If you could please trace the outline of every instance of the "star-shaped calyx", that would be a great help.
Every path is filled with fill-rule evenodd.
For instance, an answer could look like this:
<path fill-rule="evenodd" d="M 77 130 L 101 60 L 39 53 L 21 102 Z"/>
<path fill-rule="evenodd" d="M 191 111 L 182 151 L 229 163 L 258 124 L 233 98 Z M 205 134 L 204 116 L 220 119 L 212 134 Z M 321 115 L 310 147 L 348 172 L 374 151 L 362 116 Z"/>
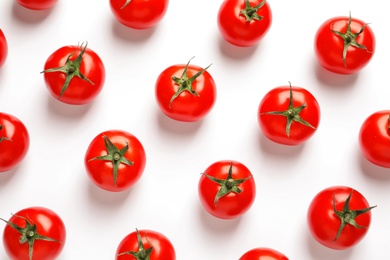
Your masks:
<path fill-rule="evenodd" d="M 136 229 L 138 245 L 138 251 L 136 252 L 132 251 L 128 251 L 121 253 L 120 252 L 117 256 L 127 255 L 131 255 L 135 257 L 138 260 L 150 260 L 150 256 L 153 250 L 153 248 L 151 245 L 149 248 L 145 249 L 141 236 L 138 230 Z M 145 237 L 146 239 L 147 241 L 147 237 Z M 148 242 L 150 245 L 149 241 Z"/>
<path fill-rule="evenodd" d="M 2 136 L 0 136 L 0 143 L 5 140 L 10 141 L 12 141 L 10 138 Z M 2 130 L 4 126 L 0 124 L 0 132 Z"/>
<path fill-rule="evenodd" d="M 251 22 L 253 20 L 262 20 L 263 17 L 261 16 L 257 13 L 260 8 L 263 7 L 266 2 L 266 0 L 264 0 L 259 4 L 253 7 L 250 4 L 249 0 L 245 0 L 245 9 L 243 9 L 239 12 L 244 16 L 245 16 L 247 22 Z"/>

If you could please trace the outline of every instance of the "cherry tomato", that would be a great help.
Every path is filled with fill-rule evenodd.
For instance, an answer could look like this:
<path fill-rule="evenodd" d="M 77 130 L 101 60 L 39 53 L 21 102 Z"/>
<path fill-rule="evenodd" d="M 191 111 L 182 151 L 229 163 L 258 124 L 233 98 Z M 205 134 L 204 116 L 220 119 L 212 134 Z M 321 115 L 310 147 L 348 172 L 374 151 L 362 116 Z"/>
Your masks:
<path fill-rule="evenodd" d="M 248 168 L 240 162 L 234 161 L 223 160 L 214 163 L 207 168 L 200 178 L 198 186 L 198 192 L 201 203 L 208 213 L 216 217 L 223 219 L 231 219 L 239 217 L 249 210 L 254 201 L 256 193 L 256 188 L 253 176 Z"/>
<path fill-rule="evenodd" d="M 14 214 L 8 221 L 1 219 L 3 221 L 7 223 L 3 233 L 3 242 L 6 253 L 11 259 L 26 260 L 33 260 L 37 259 L 42 260 L 51 260 L 56 258 L 60 253 L 64 247 L 66 236 L 66 230 L 62 219 L 54 212 L 48 208 L 40 207 L 29 207 L 31 208 L 26 208 Z"/>
<path fill-rule="evenodd" d="M 377 206 L 370 207 L 367 201 L 361 193 L 346 186 L 332 186 L 321 191 L 314 197 L 308 209 L 307 218 L 309 229 L 313 237 L 321 244 L 332 249 L 342 250 L 350 248 L 356 245 L 367 234 L 371 221 L 371 209 Z"/>
<path fill-rule="evenodd" d="M 84 46 L 65 46 L 55 51 L 47 60 L 44 66 L 44 78 L 47 87 L 52 96 L 65 103 L 76 105 L 81 105 L 91 102 L 101 91 L 103 87 L 105 79 L 105 70 L 103 62 L 95 52 L 88 48 L 87 49 L 87 44 Z"/>
<path fill-rule="evenodd" d="M 359 142 L 361 150 L 365 158 L 366 158 L 371 162 L 379 166 L 383 167 L 390 168 L 390 121 L 390 110 L 381 110 L 383 111 L 378 111 L 370 115 L 363 123 L 360 129 L 359 136 Z"/>
<path fill-rule="evenodd" d="M 41 10 L 48 9 L 54 6 L 57 2 L 57 0 L 16 0 L 20 5 L 26 8 L 34 10 Z"/>
<path fill-rule="evenodd" d="M 286 145 L 297 145 L 303 143 L 314 134 L 318 127 L 320 119 L 320 108 L 318 103 L 314 96 L 310 92 L 303 88 L 291 86 L 291 83 L 290 86 L 283 86 L 277 87 L 268 92 L 263 98 L 258 108 L 258 120 L 260 128 L 266 137 L 275 142 Z"/>
<path fill-rule="evenodd" d="M 367 65 L 373 56 L 375 49 L 375 36 L 372 30 L 368 24 L 356 18 L 352 18 L 350 14 L 349 18 L 342 16 L 329 19 L 320 26 L 315 36 L 315 42 L 314 47 L 316 56 L 320 65 L 330 71 L 341 74 L 352 74 L 357 72 Z"/>
<path fill-rule="evenodd" d="M 6 38 L 2 30 L 0 28 L 0 68 L 2 67 L 6 60 L 8 53 L 8 46 Z"/>
<path fill-rule="evenodd" d="M 205 117 L 210 111 L 215 104 L 216 96 L 216 87 L 213 77 L 206 71 L 210 65 L 204 69 L 194 65 L 189 65 L 190 61 L 185 65 L 183 64 L 170 66 L 161 73 L 158 78 L 156 83 L 155 94 L 158 105 L 164 114 L 173 119 L 180 121 L 190 122 L 197 121 Z"/>
<path fill-rule="evenodd" d="M 27 129 L 23 123 L 19 119 L 12 115 L 0 112 L 0 172 L 8 171 L 14 168 L 19 165 L 26 155 L 28 151 L 30 142 L 29 134 Z"/>
<path fill-rule="evenodd" d="M 228 42 L 236 46 L 245 47 L 256 45 L 266 34 L 271 27 L 272 19 L 272 14 L 270 6 L 266 0 L 225 0 L 221 5 L 218 14 L 218 28 L 223 38 Z"/>
<path fill-rule="evenodd" d="M 168 238 L 164 235 L 156 231 L 150 230 L 137 230 L 129 234 L 121 241 L 117 249 L 116 254 L 116 260 L 123 260 L 127 259 L 132 260 L 140 260 L 144 259 L 153 260 L 176 260 L 176 255 L 175 250 L 172 244 Z"/>
<path fill-rule="evenodd" d="M 105 190 L 117 192 L 126 190 L 133 186 L 142 175 L 146 162 L 146 156 L 145 151 L 140 141 L 133 135 L 125 131 L 119 130 L 111 130 L 100 133 L 92 140 L 85 154 L 85 166 L 88 174 L 93 183 Z"/>
<path fill-rule="evenodd" d="M 269 248 L 255 248 L 251 250 L 246 252 L 245 254 L 241 256 L 239 260 L 288 260 L 288 258 L 286 256 L 279 252 L 273 249 Z"/>

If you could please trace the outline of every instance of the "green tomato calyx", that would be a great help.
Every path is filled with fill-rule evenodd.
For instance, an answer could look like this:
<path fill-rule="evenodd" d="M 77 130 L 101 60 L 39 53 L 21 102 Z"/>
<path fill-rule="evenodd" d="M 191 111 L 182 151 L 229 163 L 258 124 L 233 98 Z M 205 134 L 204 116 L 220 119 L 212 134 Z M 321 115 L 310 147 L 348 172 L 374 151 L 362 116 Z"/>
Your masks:
<path fill-rule="evenodd" d="M 13 142 L 12 141 L 10 138 L 6 137 L 0 136 L 0 143 L 5 140 Z M 2 130 L 4 126 L 2 125 L 0 125 L 0 132 Z"/>
<path fill-rule="evenodd" d="M 131 255 L 138 260 L 149 260 L 151 259 L 150 256 L 153 250 L 153 248 L 151 245 L 149 248 L 145 249 L 145 247 L 142 241 L 142 238 L 138 230 L 139 229 L 136 229 L 138 245 L 138 251 L 136 252 L 132 251 L 128 251 L 121 253 L 120 252 L 117 256 L 127 255 Z M 150 243 L 145 235 L 145 238 L 147 241 L 150 246 Z"/>
<path fill-rule="evenodd" d="M 263 7 L 266 2 L 266 0 L 264 0 L 259 4 L 253 7 L 250 4 L 249 0 L 245 0 L 245 9 L 242 9 L 239 13 L 246 17 L 246 22 L 250 22 L 253 20 L 261 20 L 264 18 L 257 13 L 260 8 Z"/>

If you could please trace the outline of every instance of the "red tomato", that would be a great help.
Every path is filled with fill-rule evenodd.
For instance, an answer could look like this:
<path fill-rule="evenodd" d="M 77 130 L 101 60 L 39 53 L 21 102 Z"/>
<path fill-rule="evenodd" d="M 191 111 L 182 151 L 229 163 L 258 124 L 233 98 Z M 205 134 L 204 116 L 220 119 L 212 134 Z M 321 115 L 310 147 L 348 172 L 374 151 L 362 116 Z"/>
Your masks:
<path fill-rule="evenodd" d="M 341 74 L 352 74 L 357 72 L 367 65 L 373 56 L 375 49 L 375 36 L 369 25 L 358 19 L 350 17 L 336 17 L 326 20 L 319 28 L 315 36 L 315 43 L 314 47 L 316 56 L 320 65 L 330 71 Z"/>
<path fill-rule="evenodd" d="M 266 34 L 271 27 L 272 19 L 272 14 L 270 6 L 266 0 L 225 0 L 221 5 L 218 14 L 218 28 L 223 38 L 228 42 L 236 46 L 245 47 L 251 46 L 257 44 Z"/>
<path fill-rule="evenodd" d="M 291 86 L 281 86 L 273 89 L 264 96 L 258 108 L 258 119 L 259 125 L 265 136 L 274 142 L 286 145 L 297 145 L 303 143 L 313 135 L 318 127 L 320 119 L 320 108 L 318 103 L 314 96 L 307 90 L 299 87 L 295 87 L 290 85 Z"/>
<path fill-rule="evenodd" d="M 120 243 L 117 249 L 116 254 L 116 259 L 119 260 L 131 259 L 134 260 L 138 259 L 159 260 L 176 260 L 176 254 L 174 248 L 172 244 L 168 238 L 162 234 L 156 231 L 150 230 L 138 230 L 131 233 L 124 238 Z"/>
<path fill-rule="evenodd" d="M 111 10 L 117 20 L 124 25 L 131 28 L 138 29 L 144 29 L 152 27 L 156 25 L 164 16 L 167 10 L 169 1 L 167 0 L 110 0 L 110 4 Z"/>
<path fill-rule="evenodd" d="M 2 67 L 5 62 L 6 59 L 8 54 L 8 46 L 6 38 L 2 30 L 0 28 L 0 68 Z"/>
<path fill-rule="evenodd" d="M 334 186 L 325 189 L 318 193 L 313 199 L 308 209 L 307 218 L 309 228 L 312 235 L 318 242 L 327 247 L 334 249 L 341 250 L 350 248 L 356 245 L 366 234 L 369 228 L 371 221 L 371 214 L 370 210 L 376 206 L 370 207 L 367 201 L 362 194 L 357 191 L 345 186 Z"/>
<path fill-rule="evenodd" d="M 206 70 L 210 65 L 204 69 L 194 65 L 189 65 L 190 60 L 186 65 L 183 64 L 171 66 L 164 70 L 159 76 L 156 83 L 155 94 L 158 105 L 164 114 L 173 119 L 180 121 L 190 122 L 197 121 L 205 117 L 210 111 L 215 104 L 216 96 L 216 86 L 213 78 Z"/>
<path fill-rule="evenodd" d="M 364 156 L 371 162 L 379 166 L 390 168 L 390 121 L 390 110 L 382 110 L 384 111 L 379 111 L 372 114 L 364 121 L 361 127 L 359 134 L 359 142 L 361 150 Z"/>
<path fill-rule="evenodd" d="M 105 79 L 105 70 L 103 62 L 95 52 L 88 48 L 87 49 L 87 44 L 84 46 L 64 46 L 53 53 L 47 60 L 44 67 L 44 78 L 48 89 L 52 96 L 65 103 L 76 105 L 81 105 L 91 102 L 101 91 L 103 87 Z"/>
<path fill-rule="evenodd" d="M 253 176 L 247 167 L 240 162 L 224 160 L 216 162 L 209 166 L 201 176 L 198 187 L 198 192 L 201 203 L 208 213 L 216 217 L 223 219 L 231 219 L 239 217 L 249 210 L 255 199 L 256 191 L 255 182 Z"/>
<path fill-rule="evenodd" d="M 126 190 L 133 186 L 142 175 L 146 162 L 146 155 L 143 147 L 140 141 L 133 135 L 125 131 L 117 130 L 109 130 L 101 133 L 94 138 L 87 149 L 85 156 L 85 165 L 87 172 L 93 183 L 103 189 L 110 191 L 117 192 Z"/>
<path fill-rule="evenodd" d="M 29 135 L 28 131 L 24 124 L 17 118 L 12 115 L 0 112 L 0 172 L 8 171 L 16 167 L 23 160 L 26 155 L 28 151 L 30 142 Z"/>
<path fill-rule="evenodd" d="M 269 248 L 256 248 L 246 252 L 245 254 L 241 256 L 239 260 L 288 260 L 288 258 L 286 256 L 279 252 L 273 249 Z"/>
<path fill-rule="evenodd" d="M 26 260 L 33 260 L 37 259 L 42 260 L 51 260 L 56 258 L 60 253 L 64 247 L 66 236 L 66 230 L 63 221 L 56 213 L 49 209 L 41 207 L 30 207 L 22 210 L 13 215 L 8 221 L 1 219 L 7 223 L 3 233 L 3 242 L 6 253 L 11 259 Z"/>
<path fill-rule="evenodd" d="M 48 9 L 54 6 L 57 2 L 57 0 L 16 0 L 20 5 L 26 8 L 34 10 L 41 10 Z"/>

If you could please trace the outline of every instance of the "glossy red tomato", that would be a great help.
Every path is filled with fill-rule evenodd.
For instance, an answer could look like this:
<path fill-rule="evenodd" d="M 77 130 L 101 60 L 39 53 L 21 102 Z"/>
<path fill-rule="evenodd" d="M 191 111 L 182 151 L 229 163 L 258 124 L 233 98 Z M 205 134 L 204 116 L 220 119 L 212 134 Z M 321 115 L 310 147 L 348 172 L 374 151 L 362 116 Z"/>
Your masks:
<path fill-rule="evenodd" d="M 330 248 L 340 250 L 351 248 L 361 241 L 368 231 L 371 221 L 371 209 L 376 206 L 370 207 L 367 201 L 361 193 L 349 187 L 343 186 L 332 186 L 321 191 L 314 197 L 308 209 L 307 218 L 309 229 L 314 239 L 323 245 Z"/>
<path fill-rule="evenodd" d="M 117 249 L 116 254 L 116 260 L 123 260 L 127 259 L 132 260 L 140 260 L 144 259 L 153 260 L 176 260 L 176 255 L 175 250 L 172 244 L 168 238 L 164 235 L 156 231 L 150 230 L 136 230 L 125 237 L 120 243 Z"/>
<path fill-rule="evenodd" d="M 26 8 L 34 10 L 41 10 L 48 9 L 54 6 L 57 2 L 57 0 L 16 0 L 20 5 Z"/>
<path fill-rule="evenodd" d="M 8 53 L 8 46 L 6 38 L 2 30 L 0 28 L 0 68 L 2 67 L 6 60 Z"/>
<path fill-rule="evenodd" d="M 110 130 L 101 133 L 92 140 L 86 152 L 84 161 L 87 172 L 92 182 L 101 188 L 110 191 L 117 192 L 126 190 L 133 186 L 142 175 L 146 162 L 146 156 L 145 151 L 140 141 L 133 135 L 125 131 L 119 130 Z"/>
<path fill-rule="evenodd" d="M 223 219 L 231 219 L 239 217 L 248 211 L 255 199 L 256 191 L 255 181 L 249 169 L 241 163 L 236 161 L 223 160 L 214 163 L 207 168 L 204 173 L 202 173 L 198 186 L 198 192 L 201 203 L 208 213 L 216 217 Z"/>
<path fill-rule="evenodd" d="M 105 79 L 105 68 L 103 63 L 99 56 L 94 52 L 86 46 L 65 46 L 55 51 L 47 60 L 44 66 L 44 78 L 47 87 L 52 96 L 65 103 L 76 105 L 81 105 L 91 102 L 101 91 L 103 87 Z"/>
<path fill-rule="evenodd" d="M 367 65 L 373 56 L 375 49 L 375 36 L 370 26 L 361 20 L 355 18 L 342 16 L 329 19 L 320 26 L 315 36 L 315 42 L 314 47 L 316 56 L 320 65 L 330 71 L 341 74 L 352 74 L 357 72 Z"/>
<path fill-rule="evenodd" d="M 218 14 L 218 28 L 223 38 L 228 42 L 236 46 L 245 47 L 251 46 L 257 44 L 266 34 L 271 27 L 272 19 L 272 14 L 270 6 L 266 0 L 225 0 L 221 5 Z"/>
<path fill-rule="evenodd" d="M 180 121 L 190 122 L 197 121 L 205 117 L 210 111 L 214 105 L 216 100 L 216 86 L 213 78 L 206 70 L 210 65 L 204 69 L 194 65 L 189 65 L 190 60 L 186 65 L 183 64 L 170 66 L 161 73 L 156 81 L 155 94 L 158 105 L 164 114 L 173 119 Z"/>
<path fill-rule="evenodd" d="M 65 226 L 61 218 L 54 212 L 48 208 L 40 207 L 29 207 L 31 208 L 26 208 L 14 214 L 8 221 L 1 219 L 7 223 L 3 233 L 3 242 L 5 250 L 10 259 L 27 260 L 54 260 L 60 253 L 64 246 L 66 238 L 66 231 Z"/>
<path fill-rule="evenodd" d="M 378 111 L 370 115 L 363 123 L 360 129 L 359 136 L 359 142 L 361 150 L 365 158 L 366 158 L 371 162 L 379 166 L 390 168 L 390 121 L 390 110 L 381 110 L 383 111 Z"/>
<path fill-rule="evenodd" d="M 288 258 L 286 256 L 279 252 L 273 249 L 269 248 L 255 248 L 251 250 L 246 252 L 245 254 L 241 256 L 239 260 L 288 260 Z"/>
<path fill-rule="evenodd" d="M 14 168 L 19 165 L 26 155 L 29 148 L 30 140 L 28 131 L 26 127 L 19 119 L 12 115 L 0 112 L 0 172 L 8 171 Z"/>
<path fill-rule="evenodd" d="M 309 139 L 314 134 L 318 127 L 320 119 L 320 108 L 318 102 L 312 94 L 304 88 L 292 86 L 282 86 L 274 88 L 265 95 L 261 101 L 258 108 L 258 122 L 261 129 L 265 136 L 274 142 L 286 145 L 297 145 L 302 143 Z"/>
<path fill-rule="evenodd" d="M 110 4 L 111 10 L 117 20 L 124 25 L 131 28 L 138 29 L 144 29 L 149 28 L 154 26 L 162 20 L 167 10 L 169 1 L 167 0 L 110 0 Z"/>

